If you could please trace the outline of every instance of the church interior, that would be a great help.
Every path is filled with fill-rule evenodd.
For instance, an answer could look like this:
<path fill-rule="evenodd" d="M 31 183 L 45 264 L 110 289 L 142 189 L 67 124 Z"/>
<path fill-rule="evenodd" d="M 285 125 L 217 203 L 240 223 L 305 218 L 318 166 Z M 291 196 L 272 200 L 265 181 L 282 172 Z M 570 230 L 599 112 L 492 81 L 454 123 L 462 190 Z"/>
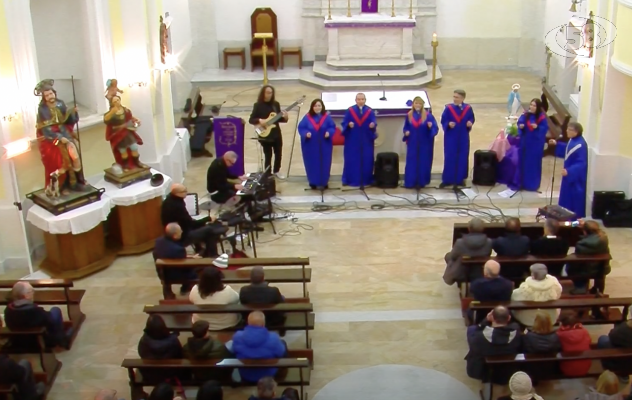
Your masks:
<path fill-rule="evenodd" d="M 217 371 L 228 366 L 256 369 L 235 355 L 228 360 L 149 362 L 138 353 L 148 316 L 162 315 L 183 346 L 191 336 L 191 315 L 218 312 L 189 302 L 188 292 L 167 299 L 163 287 L 169 265 L 217 269 L 214 258 L 156 261 L 156 240 L 169 233 L 161 213 L 162 201 L 184 185 L 193 217 L 221 217 L 224 207 L 213 201 L 208 189 L 208 168 L 227 151 L 236 151 L 239 175 L 264 171 L 264 151 L 250 118 L 264 84 L 273 86 L 276 99 L 288 118 L 281 126 L 281 163 L 264 202 L 270 217 L 245 234 L 230 226 L 237 243 L 222 240 L 221 252 L 230 254 L 223 281 L 237 292 L 250 283 L 252 267 L 263 266 L 271 286 L 278 287 L 286 302 L 270 307 L 286 310 L 284 324 L 275 330 L 288 347 L 285 356 L 266 361 L 288 374 L 274 377 L 279 387 L 264 397 L 256 382 L 220 380 L 225 399 L 277 399 L 286 387 L 297 388 L 301 400 L 381 399 L 388 395 L 402 399 L 627 399 L 631 389 L 625 367 L 607 367 L 612 360 L 632 360 L 632 346 L 599 347 L 611 330 L 629 326 L 632 225 L 632 169 L 632 72 L 632 0 L 57 0 L 0 0 L 0 137 L 3 153 L 0 163 L 0 357 L 30 361 L 35 381 L 46 386 L 43 398 L 73 400 L 144 400 L 157 384 L 139 371 L 142 367 L 174 374 L 197 367 Z M 574 352 L 564 348 L 550 355 L 511 353 L 483 358 L 485 378 L 472 377 L 469 358 L 477 323 L 469 312 L 484 309 L 495 331 L 497 308 L 515 312 L 542 309 L 512 296 L 487 308 L 469 291 L 470 275 L 453 285 L 446 284 L 444 273 L 457 238 L 475 232 L 471 220 L 483 220 L 488 240 L 503 236 L 509 219 L 517 217 L 528 240 L 552 234 L 545 220 L 560 220 L 559 237 L 567 237 L 571 248 L 562 257 L 563 271 L 553 277 L 550 259 L 532 254 L 511 258 L 490 250 L 484 257 L 460 255 L 459 263 L 481 271 L 477 279 L 488 279 L 488 260 L 497 260 L 504 271 L 545 264 L 561 292 L 542 308 L 574 315 L 590 336 L 590 347 Z M 333 143 L 329 186 L 310 187 L 298 124 L 309 116 L 311 100 L 320 99 L 340 131 L 343 115 L 355 104 L 357 92 L 364 94 L 378 121 L 375 131 L 376 178 L 381 155 L 395 172 L 395 186 L 345 185 L 346 145 Z M 469 133 L 468 174 L 463 185 L 445 185 L 444 125 L 434 140 L 430 184 L 409 188 L 400 185 L 408 161 L 403 125 L 417 96 L 438 122 L 452 104 L 459 89 L 476 116 Z M 538 190 L 515 190 L 497 179 L 502 157 L 495 150 L 534 101 L 547 103 L 543 116 L 548 125 Z M 12 330 L 6 316 L 20 280 L 32 283 L 31 301 L 47 310 L 59 306 L 69 338 L 68 348 L 48 346 L 46 330 Z M 557 215 L 571 171 L 569 151 L 578 122 L 583 129 L 584 187 L 571 195 L 584 206 L 569 219 Z M 569 278 L 571 265 L 586 266 L 589 262 L 600 267 L 601 289 L 576 296 L 577 280 Z M 532 374 L 532 389 L 519 398 L 513 380 L 490 384 L 493 367 Z M 590 235 L 588 220 L 595 220 L 608 249 L 604 254 L 578 255 L 582 235 Z M 167 379 L 180 399 L 195 398 L 203 381 Z M 0 379 L 0 397 L 27 400 L 23 388 Z M 588 372 L 568 377 L 558 363 L 589 362 Z M 616 393 L 600 392 L 604 370 L 618 377 Z M 209 332 L 212 338 L 231 344 L 238 327 Z M 35 336 L 36 350 L 13 351 L 12 342 Z M 256 306 L 234 303 L 226 308 L 246 317 Z M 510 283 L 515 290 L 526 284 L 523 277 Z M 520 323 L 522 333 L 533 327 Z"/>

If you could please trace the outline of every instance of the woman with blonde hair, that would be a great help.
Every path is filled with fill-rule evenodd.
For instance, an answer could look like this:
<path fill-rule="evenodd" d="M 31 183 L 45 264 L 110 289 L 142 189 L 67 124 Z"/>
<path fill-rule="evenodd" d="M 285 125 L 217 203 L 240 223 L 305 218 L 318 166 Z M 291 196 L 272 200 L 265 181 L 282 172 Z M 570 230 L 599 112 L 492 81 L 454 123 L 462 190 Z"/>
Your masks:
<path fill-rule="evenodd" d="M 523 339 L 524 348 L 526 353 L 549 353 L 561 351 L 561 346 L 558 335 L 553 328 L 553 325 L 549 313 L 539 310 L 535 314 L 534 324 L 527 332 Z"/>
<path fill-rule="evenodd" d="M 424 100 L 420 97 L 415 97 L 412 106 L 405 119 L 403 131 L 404 133 L 403 140 L 407 145 L 406 163 L 404 181 L 404 187 L 409 188 L 422 188 L 429 184 L 431 179 L 431 172 L 433 159 L 434 139 L 438 132 L 438 125 L 433 115 L 425 110 L 424 105 Z"/>
<path fill-rule="evenodd" d="M 612 372 L 606 369 L 599 377 L 596 384 L 596 388 L 589 388 L 589 392 L 584 397 L 585 400 L 622 400 L 624 396 L 620 393 L 619 386 L 619 378 Z"/>

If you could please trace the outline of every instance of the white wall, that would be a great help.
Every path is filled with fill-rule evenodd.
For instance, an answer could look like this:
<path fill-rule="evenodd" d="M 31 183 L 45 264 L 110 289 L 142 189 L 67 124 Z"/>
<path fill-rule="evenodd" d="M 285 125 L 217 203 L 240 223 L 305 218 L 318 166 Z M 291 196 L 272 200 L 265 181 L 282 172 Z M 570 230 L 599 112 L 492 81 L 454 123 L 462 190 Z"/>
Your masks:
<path fill-rule="evenodd" d="M 440 37 L 453 38 L 465 37 L 470 38 L 519 38 L 521 34 L 521 14 L 523 0 L 437 0 L 437 33 Z M 563 0 L 553 0 L 561 2 Z"/>
<path fill-rule="evenodd" d="M 279 40 L 298 40 L 302 38 L 302 22 L 301 15 L 303 2 L 299 0 L 211 0 L 215 2 L 215 18 L 217 29 L 217 41 L 246 41 L 251 39 L 251 30 L 250 17 L 256 7 L 269 7 L 277 14 L 277 21 Z"/>

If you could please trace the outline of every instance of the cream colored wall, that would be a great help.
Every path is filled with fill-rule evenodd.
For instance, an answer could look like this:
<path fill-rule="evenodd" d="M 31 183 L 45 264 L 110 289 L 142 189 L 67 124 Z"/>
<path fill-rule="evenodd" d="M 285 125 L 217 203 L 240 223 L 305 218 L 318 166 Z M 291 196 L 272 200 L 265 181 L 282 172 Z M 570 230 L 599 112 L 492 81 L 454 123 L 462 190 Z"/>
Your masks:
<path fill-rule="evenodd" d="M 623 156 L 632 158 L 632 132 L 629 131 L 629 127 L 632 126 L 632 102 L 626 101 L 623 106 L 623 110 L 621 114 L 621 127 L 625 127 L 628 132 L 621 132 L 620 139 L 620 154 Z M 623 98 L 630 99 L 632 95 L 632 77 L 626 77 L 625 94 Z"/>

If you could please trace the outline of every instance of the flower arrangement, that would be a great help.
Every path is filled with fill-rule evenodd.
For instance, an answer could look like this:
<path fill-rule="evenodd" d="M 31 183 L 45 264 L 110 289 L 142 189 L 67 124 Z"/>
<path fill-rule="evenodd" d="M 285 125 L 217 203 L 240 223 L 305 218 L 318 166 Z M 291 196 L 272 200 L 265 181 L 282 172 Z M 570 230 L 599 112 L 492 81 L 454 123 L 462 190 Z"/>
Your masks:
<path fill-rule="evenodd" d="M 507 136 L 511 136 L 515 137 L 518 135 L 517 120 L 516 118 L 507 118 L 507 124 L 505 128 L 505 133 Z"/>

